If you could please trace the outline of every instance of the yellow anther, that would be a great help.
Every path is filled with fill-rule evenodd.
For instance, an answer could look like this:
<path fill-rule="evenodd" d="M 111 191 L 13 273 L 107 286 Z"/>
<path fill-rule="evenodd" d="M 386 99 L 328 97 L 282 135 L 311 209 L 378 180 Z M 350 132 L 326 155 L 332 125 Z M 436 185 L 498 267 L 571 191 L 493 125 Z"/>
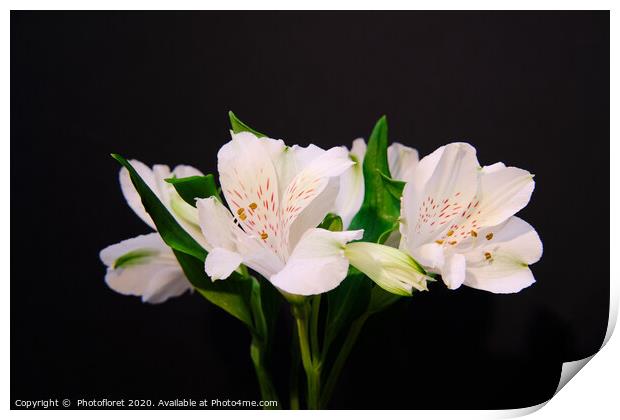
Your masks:
<path fill-rule="evenodd" d="M 244 212 L 245 211 L 244 208 L 239 208 L 237 211 L 238 216 L 239 215 L 242 215 Z"/>
<path fill-rule="evenodd" d="M 489 233 L 486 235 L 486 239 L 488 240 L 491 240 L 493 237 L 493 233 Z"/>
<path fill-rule="evenodd" d="M 485 251 L 484 256 L 486 260 L 490 260 L 492 257 L 491 253 L 490 252 L 486 252 Z"/>
<path fill-rule="evenodd" d="M 243 221 L 245 221 L 247 219 L 247 215 L 243 212 L 239 214 L 239 219 Z"/>
<path fill-rule="evenodd" d="M 441 245 L 445 242 L 442 240 L 436 240 L 435 242 L 440 245 Z"/>
<path fill-rule="evenodd" d="M 253 203 L 250 203 L 248 207 L 253 210 L 255 210 L 257 208 L 257 204 L 255 202 L 251 202 Z"/>
<path fill-rule="evenodd" d="M 454 234 L 454 230 L 449 230 L 446 235 L 449 237 L 453 235 Z"/>
<path fill-rule="evenodd" d="M 266 240 L 268 238 L 268 234 L 267 233 L 263 231 L 260 235 L 262 240 Z"/>
<path fill-rule="evenodd" d="M 474 230 L 473 229 L 470 233 L 472 237 L 476 237 L 478 236 L 476 231 Z"/>
<path fill-rule="evenodd" d="M 450 241 L 449 243 L 450 245 L 454 245 L 458 242 L 456 241 Z"/>

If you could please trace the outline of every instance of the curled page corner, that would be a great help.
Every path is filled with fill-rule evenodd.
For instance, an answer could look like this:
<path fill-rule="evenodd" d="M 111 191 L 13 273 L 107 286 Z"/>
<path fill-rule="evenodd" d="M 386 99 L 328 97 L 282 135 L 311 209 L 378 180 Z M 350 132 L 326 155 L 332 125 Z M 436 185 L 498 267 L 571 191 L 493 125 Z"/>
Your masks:
<path fill-rule="evenodd" d="M 583 368 L 608 342 L 612 335 L 617 321 L 618 307 L 618 299 L 619 295 L 613 280 L 610 285 L 610 302 L 608 323 L 606 333 L 601 348 L 592 355 L 582 359 L 563 363 L 560 378 L 556 389 L 552 397 L 548 400 L 533 406 L 515 409 L 500 410 L 496 410 L 489 412 L 489 418 L 515 418 L 525 416 L 541 409 Z"/>
<path fill-rule="evenodd" d="M 591 360 L 607 343 L 613 333 L 617 321 L 618 307 L 618 297 L 617 290 L 614 290 L 614 285 L 612 281 L 610 289 L 610 302 L 608 323 L 607 325 L 606 334 L 600 349 L 590 356 L 582 359 L 563 363 L 560 379 L 557 387 L 554 396 Z"/>
<path fill-rule="evenodd" d="M 536 405 L 517 409 L 512 409 L 497 411 L 494 418 L 504 418 L 502 419 L 522 417 L 533 413 L 543 408 L 576 374 L 594 357 L 596 353 L 588 357 L 578 360 L 563 363 L 560 377 L 558 385 L 552 397 L 548 400 Z"/>
<path fill-rule="evenodd" d="M 554 397 L 584 366 L 594 357 L 594 355 L 597 353 L 585 358 L 573 361 L 563 363 L 562 368 L 561 374 L 558 385 L 554 393 Z"/>

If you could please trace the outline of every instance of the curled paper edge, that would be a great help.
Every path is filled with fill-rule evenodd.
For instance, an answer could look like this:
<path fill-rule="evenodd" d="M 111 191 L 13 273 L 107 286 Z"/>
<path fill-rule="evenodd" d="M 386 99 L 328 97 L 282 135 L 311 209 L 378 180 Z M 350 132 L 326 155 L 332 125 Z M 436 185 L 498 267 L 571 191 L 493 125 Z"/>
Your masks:
<path fill-rule="evenodd" d="M 609 341 L 615 329 L 618 312 L 618 303 L 619 297 L 617 283 L 611 279 L 610 284 L 610 300 L 609 313 L 606 334 L 600 348 L 593 354 L 585 358 L 573 361 L 563 362 L 562 369 L 558 385 L 553 395 L 549 400 L 533 406 L 516 409 L 499 410 L 495 411 L 493 418 L 513 418 L 525 416 L 541 409 L 578 373 Z"/>

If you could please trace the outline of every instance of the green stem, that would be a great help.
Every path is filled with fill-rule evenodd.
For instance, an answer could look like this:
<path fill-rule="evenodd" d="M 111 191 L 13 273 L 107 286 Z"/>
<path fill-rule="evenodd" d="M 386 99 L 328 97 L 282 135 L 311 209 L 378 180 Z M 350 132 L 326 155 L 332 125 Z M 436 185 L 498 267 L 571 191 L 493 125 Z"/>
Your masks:
<path fill-rule="evenodd" d="M 320 360 L 319 339 L 318 340 L 319 332 L 319 315 L 321 299 L 321 295 L 317 295 L 313 298 L 312 302 L 311 325 L 310 324 L 311 339 L 312 353 L 315 363 Z"/>
<path fill-rule="evenodd" d="M 325 407 L 329 401 L 344 365 L 362 329 L 365 322 L 370 314 L 366 313 L 354 321 L 352 324 L 348 334 L 332 367 L 320 398 L 320 405 Z"/>
<path fill-rule="evenodd" d="M 276 409 L 280 408 L 280 405 L 276 390 L 273 384 L 269 373 L 265 365 L 266 353 L 262 342 L 259 338 L 254 336 L 251 343 L 250 350 L 251 360 L 252 358 L 260 389 L 262 401 L 278 401 L 278 404 L 274 407 L 267 407 L 265 408 Z"/>
<path fill-rule="evenodd" d="M 320 365 L 314 363 L 312 355 L 308 333 L 308 305 L 304 303 L 305 304 L 292 306 L 296 322 L 300 348 L 302 364 L 306 373 L 307 381 L 307 404 L 309 409 L 318 409 L 320 404 Z"/>
<path fill-rule="evenodd" d="M 299 366 L 301 361 L 300 358 L 300 350 L 298 341 L 296 324 L 293 324 L 293 332 L 291 346 L 291 359 L 290 382 L 290 410 L 297 410 L 300 408 L 299 393 Z"/>

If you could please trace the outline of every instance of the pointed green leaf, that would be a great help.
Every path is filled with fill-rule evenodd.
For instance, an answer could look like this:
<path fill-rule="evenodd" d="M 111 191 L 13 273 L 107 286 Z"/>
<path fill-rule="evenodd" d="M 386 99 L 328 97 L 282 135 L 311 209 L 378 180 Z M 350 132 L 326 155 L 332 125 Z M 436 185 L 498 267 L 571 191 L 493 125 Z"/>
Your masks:
<path fill-rule="evenodd" d="M 164 181 L 172 184 L 181 197 L 189 204 L 196 208 L 196 198 L 207 198 L 213 196 L 221 200 L 218 193 L 218 189 L 216 185 L 214 176 L 211 174 L 204 176 L 193 176 L 182 178 L 169 178 Z"/>
<path fill-rule="evenodd" d="M 175 250 L 173 251 L 186 276 L 199 293 L 212 303 L 234 316 L 243 322 L 252 330 L 254 330 L 254 326 L 252 314 L 250 307 L 250 298 L 252 287 L 252 282 L 250 278 L 245 278 L 234 272 L 229 278 L 222 280 L 212 281 L 207 275 L 204 270 L 204 263 L 194 257 Z"/>
<path fill-rule="evenodd" d="M 143 180 L 128 161 L 117 153 L 111 156 L 124 166 L 129 172 L 131 180 L 141 198 L 143 204 L 147 212 L 153 220 L 160 235 L 165 243 L 173 249 L 193 256 L 203 262 L 208 252 L 197 242 L 181 227 L 173 216 Z"/>
<path fill-rule="evenodd" d="M 351 222 L 349 229 L 364 229 L 363 241 L 376 242 L 387 239 L 386 232 L 392 231 L 398 219 L 400 211 L 400 200 L 393 195 L 395 187 L 392 183 L 390 188 L 386 187 L 384 176 L 390 179 L 391 175 L 388 164 L 387 152 L 388 144 L 388 132 L 387 119 L 383 115 L 376 124 L 369 139 L 367 150 L 364 160 L 363 165 L 365 191 L 364 200 L 360 209 Z"/>
<path fill-rule="evenodd" d="M 251 128 L 236 117 L 236 115 L 231 111 L 229 111 L 229 117 L 232 129 L 234 133 L 246 132 L 250 132 L 260 138 L 263 137 L 267 137 L 267 136 Z"/>

